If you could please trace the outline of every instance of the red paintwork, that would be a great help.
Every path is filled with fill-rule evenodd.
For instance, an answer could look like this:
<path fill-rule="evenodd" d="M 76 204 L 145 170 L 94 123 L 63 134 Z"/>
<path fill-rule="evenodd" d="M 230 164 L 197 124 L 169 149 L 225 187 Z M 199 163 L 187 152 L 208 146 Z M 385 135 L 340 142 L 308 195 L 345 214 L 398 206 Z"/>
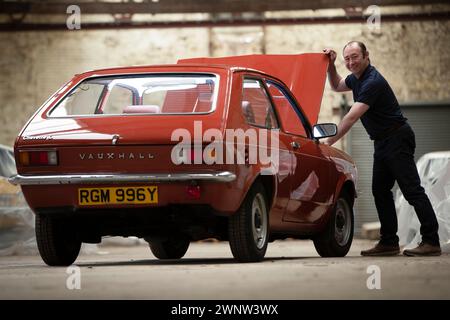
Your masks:
<path fill-rule="evenodd" d="M 186 193 L 187 183 L 159 183 L 159 203 L 151 206 L 164 206 L 170 204 L 209 204 L 219 215 L 231 215 L 237 211 L 245 196 L 263 168 L 258 165 L 174 165 L 170 159 L 170 151 L 174 144 L 170 139 L 172 131 L 177 128 L 185 128 L 193 134 L 194 121 L 202 121 L 202 130 L 216 128 L 223 132 L 228 128 L 241 128 L 245 130 L 251 127 L 245 121 L 241 109 L 243 75 L 250 75 L 267 79 L 280 79 L 293 90 L 296 98 L 306 112 L 311 123 L 317 122 L 326 74 L 327 61 L 322 54 L 251 56 L 211 59 L 207 58 L 184 60 L 175 65 L 117 68 L 92 71 L 77 75 L 50 98 L 36 113 L 24 127 L 16 140 L 15 149 L 18 173 L 22 175 L 34 175 L 108 173 L 168 173 L 224 171 L 234 172 L 237 176 L 236 181 L 225 183 L 199 182 L 201 197 L 195 200 Z M 219 75 L 220 81 L 216 110 L 210 114 L 176 116 L 170 115 L 157 115 L 97 116 L 61 118 L 46 117 L 47 112 L 68 92 L 81 81 L 93 76 L 130 74 L 163 73 L 164 72 L 191 72 L 213 73 Z M 265 177 L 272 185 L 270 223 L 271 232 L 289 235 L 306 235 L 321 229 L 327 221 L 328 213 L 345 182 L 351 182 L 353 195 L 356 176 L 356 169 L 350 157 L 342 152 L 305 137 L 291 135 L 280 130 L 280 172 L 273 176 Z M 32 210 L 53 207 L 77 207 L 77 185 L 31 185 L 21 187 Z M 59 166 L 25 167 L 18 163 L 19 150 L 29 150 L 34 148 L 57 149 L 59 154 Z M 95 154 L 108 152 L 125 153 L 153 153 L 155 159 L 80 160 L 79 153 Z M 25 140 L 24 137 L 51 136 L 50 140 Z M 110 141 L 115 134 L 121 135 L 120 143 L 113 146 Z M 293 141 L 299 142 L 302 147 L 296 151 L 290 146 Z M 134 205 L 121 205 L 132 209 Z M 251 70 L 246 68 L 258 69 L 262 71 Z"/>
<path fill-rule="evenodd" d="M 235 66 L 254 69 L 262 71 L 279 79 L 289 88 L 296 98 L 309 120 L 311 124 L 316 124 L 318 119 L 324 87 L 326 79 L 326 72 L 328 65 L 328 59 L 326 55 L 318 53 L 306 53 L 308 54 L 286 55 L 250 55 L 215 58 L 201 58 L 183 59 L 178 61 L 179 64 L 198 63 L 213 65 L 213 64 Z"/>

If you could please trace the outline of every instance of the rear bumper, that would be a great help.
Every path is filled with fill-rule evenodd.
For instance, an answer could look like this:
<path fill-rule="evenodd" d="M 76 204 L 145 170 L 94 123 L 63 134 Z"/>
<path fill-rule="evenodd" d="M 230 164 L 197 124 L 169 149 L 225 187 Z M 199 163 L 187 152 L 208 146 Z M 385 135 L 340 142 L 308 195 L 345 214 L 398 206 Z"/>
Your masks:
<path fill-rule="evenodd" d="M 235 180 L 237 176 L 233 173 L 228 171 L 221 171 L 223 172 L 205 173 L 187 173 L 165 174 L 95 174 L 46 175 L 35 175 L 31 176 L 17 175 L 9 178 L 9 182 L 15 185 L 46 185 L 69 184 L 95 184 L 140 183 L 177 182 L 197 180 L 217 182 L 231 182 Z"/>

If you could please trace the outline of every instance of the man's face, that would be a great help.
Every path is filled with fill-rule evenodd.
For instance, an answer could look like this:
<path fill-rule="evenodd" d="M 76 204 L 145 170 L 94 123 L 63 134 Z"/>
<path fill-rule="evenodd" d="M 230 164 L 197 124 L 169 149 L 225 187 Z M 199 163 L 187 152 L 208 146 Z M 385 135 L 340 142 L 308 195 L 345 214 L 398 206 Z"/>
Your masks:
<path fill-rule="evenodd" d="M 368 53 L 363 57 L 361 49 L 357 44 L 350 44 L 345 48 L 343 53 L 346 67 L 349 71 L 358 76 L 360 76 L 368 64 Z"/>

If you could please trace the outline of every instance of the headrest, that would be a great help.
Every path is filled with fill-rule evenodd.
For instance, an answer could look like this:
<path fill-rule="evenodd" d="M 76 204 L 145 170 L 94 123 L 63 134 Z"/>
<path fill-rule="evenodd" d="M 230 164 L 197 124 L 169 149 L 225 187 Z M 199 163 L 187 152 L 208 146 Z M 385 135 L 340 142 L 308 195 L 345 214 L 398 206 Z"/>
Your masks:
<path fill-rule="evenodd" d="M 123 113 L 160 113 L 161 111 L 159 106 L 157 105 L 128 105 L 130 106 L 126 106 L 123 110 Z"/>
<path fill-rule="evenodd" d="M 247 109 L 250 105 L 250 102 L 248 101 L 243 100 L 242 103 L 242 107 L 243 109 Z"/>

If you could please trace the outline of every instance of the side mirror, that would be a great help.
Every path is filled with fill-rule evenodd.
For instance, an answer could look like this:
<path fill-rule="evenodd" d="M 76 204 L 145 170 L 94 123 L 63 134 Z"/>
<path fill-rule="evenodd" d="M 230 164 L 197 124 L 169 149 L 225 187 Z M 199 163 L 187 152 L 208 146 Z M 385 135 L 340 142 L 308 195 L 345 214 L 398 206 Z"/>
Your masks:
<path fill-rule="evenodd" d="M 313 126 L 313 136 L 315 139 L 319 139 L 334 136 L 337 134 L 337 128 L 336 124 L 330 123 L 325 123 L 323 124 L 318 124 Z"/>

